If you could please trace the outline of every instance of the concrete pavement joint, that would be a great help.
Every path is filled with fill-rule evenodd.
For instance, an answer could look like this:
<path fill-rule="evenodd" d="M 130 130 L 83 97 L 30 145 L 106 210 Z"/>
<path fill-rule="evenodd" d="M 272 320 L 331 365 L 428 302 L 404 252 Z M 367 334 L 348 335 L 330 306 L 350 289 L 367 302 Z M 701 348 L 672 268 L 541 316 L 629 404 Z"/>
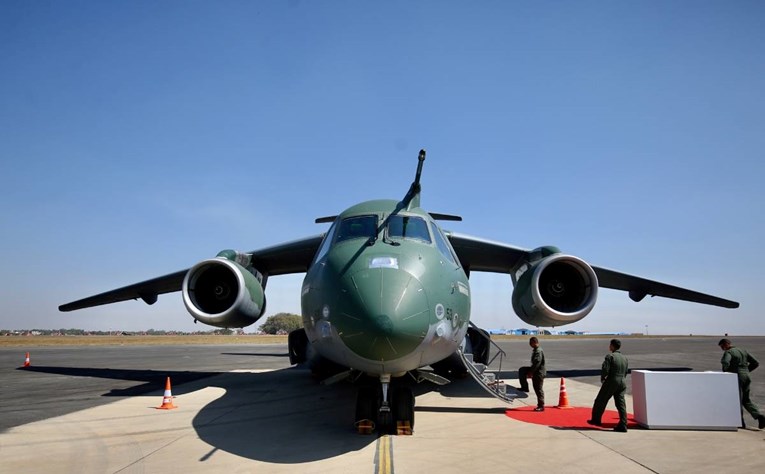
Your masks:
<path fill-rule="evenodd" d="M 599 445 L 628 460 L 638 465 L 655 474 L 659 474 L 659 472 L 654 470 L 642 463 L 620 452 L 615 450 L 596 439 L 590 436 L 584 431 L 576 430 L 581 434 L 592 441 Z"/>
<path fill-rule="evenodd" d="M 131 467 L 144 461 L 144 460 L 161 451 L 180 440 L 188 436 L 187 435 L 183 435 L 169 442 L 164 445 L 141 457 L 137 459 L 133 462 L 116 471 L 115 470 L 115 474 L 122 472 Z"/>

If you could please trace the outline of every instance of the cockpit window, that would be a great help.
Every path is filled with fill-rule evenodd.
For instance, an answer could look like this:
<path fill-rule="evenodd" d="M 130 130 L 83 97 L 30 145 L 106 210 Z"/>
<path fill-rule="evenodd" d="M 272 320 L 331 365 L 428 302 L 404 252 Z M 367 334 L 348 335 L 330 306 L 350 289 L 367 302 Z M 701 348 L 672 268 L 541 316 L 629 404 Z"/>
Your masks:
<path fill-rule="evenodd" d="M 318 261 L 322 259 L 328 252 L 330 247 L 333 240 L 334 234 L 337 228 L 337 221 L 335 221 L 327 232 L 315 257 L 313 261 Z"/>
<path fill-rule="evenodd" d="M 339 227 L 336 242 L 340 242 L 351 239 L 364 238 L 368 239 L 376 237 L 377 229 L 377 216 L 373 215 L 361 216 L 350 217 L 342 220 Z"/>
<path fill-rule="evenodd" d="M 391 215 L 389 219 L 387 230 L 389 238 L 394 239 L 398 238 L 419 240 L 424 242 L 431 243 L 430 235 L 425 220 L 419 217 L 411 216 Z"/>
<path fill-rule="evenodd" d="M 436 245 L 443 256 L 449 261 L 456 264 L 456 259 L 452 252 L 451 248 L 446 239 L 443 235 L 440 230 L 435 223 L 431 223 L 432 228 L 436 241 Z"/>

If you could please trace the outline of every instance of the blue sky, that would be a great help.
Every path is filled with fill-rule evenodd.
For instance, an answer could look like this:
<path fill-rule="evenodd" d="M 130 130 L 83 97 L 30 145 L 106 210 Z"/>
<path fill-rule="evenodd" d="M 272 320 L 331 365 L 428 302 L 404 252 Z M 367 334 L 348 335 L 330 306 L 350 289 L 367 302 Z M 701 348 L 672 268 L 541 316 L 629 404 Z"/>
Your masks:
<path fill-rule="evenodd" d="M 250 250 L 325 231 L 313 218 L 334 214 L 364 199 L 402 198 L 414 174 L 418 149 L 426 148 L 422 204 L 427 210 L 463 215 L 464 221 L 445 228 L 529 248 L 551 244 L 592 263 L 739 301 L 742 308 L 731 310 L 655 298 L 635 305 L 624 293 L 604 290 L 593 313 L 570 329 L 678 334 L 765 334 L 765 293 L 762 289 L 765 186 L 765 6 L 762 2 L 680 1 L 648 2 L 362 2 L 350 1 L 94 2 L 7 1 L 0 3 L 0 244 L 0 328 L 196 329 L 178 294 L 165 295 L 152 307 L 134 301 L 64 314 L 56 311 L 59 304 L 185 268 L 226 248 Z M 472 275 L 473 321 L 486 328 L 524 326 L 511 309 L 511 284 L 508 275 Z M 299 311 L 300 275 L 270 279 L 267 314 Z"/>

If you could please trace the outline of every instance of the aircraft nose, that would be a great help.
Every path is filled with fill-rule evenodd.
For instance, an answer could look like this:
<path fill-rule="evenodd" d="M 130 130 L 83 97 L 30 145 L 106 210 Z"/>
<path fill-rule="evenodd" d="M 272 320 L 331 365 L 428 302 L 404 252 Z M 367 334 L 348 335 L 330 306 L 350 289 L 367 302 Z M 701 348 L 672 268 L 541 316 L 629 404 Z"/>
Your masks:
<path fill-rule="evenodd" d="M 340 298 L 336 323 L 339 334 L 347 347 L 360 356 L 370 360 L 385 361 L 397 359 L 410 353 L 421 343 L 428 330 L 429 308 L 426 294 L 422 285 L 411 273 L 394 268 L 370 268 L 358 272 L 344 279 Z"/>

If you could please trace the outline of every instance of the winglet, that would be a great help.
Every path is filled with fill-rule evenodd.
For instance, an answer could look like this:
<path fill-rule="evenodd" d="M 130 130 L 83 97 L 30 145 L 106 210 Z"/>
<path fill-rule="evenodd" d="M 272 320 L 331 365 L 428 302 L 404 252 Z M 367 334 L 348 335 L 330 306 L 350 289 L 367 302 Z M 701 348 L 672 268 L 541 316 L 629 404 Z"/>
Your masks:
<path fill-rule="evenodd" d="M 426 155 L 426 150 L 421 149 L 418 156 L 418 165 L 415 178 L 401 204 L 408 210 L 414 207 L 420 207 L 420 191 L 421 193 L 420 179 L 423 165 Z"/>

